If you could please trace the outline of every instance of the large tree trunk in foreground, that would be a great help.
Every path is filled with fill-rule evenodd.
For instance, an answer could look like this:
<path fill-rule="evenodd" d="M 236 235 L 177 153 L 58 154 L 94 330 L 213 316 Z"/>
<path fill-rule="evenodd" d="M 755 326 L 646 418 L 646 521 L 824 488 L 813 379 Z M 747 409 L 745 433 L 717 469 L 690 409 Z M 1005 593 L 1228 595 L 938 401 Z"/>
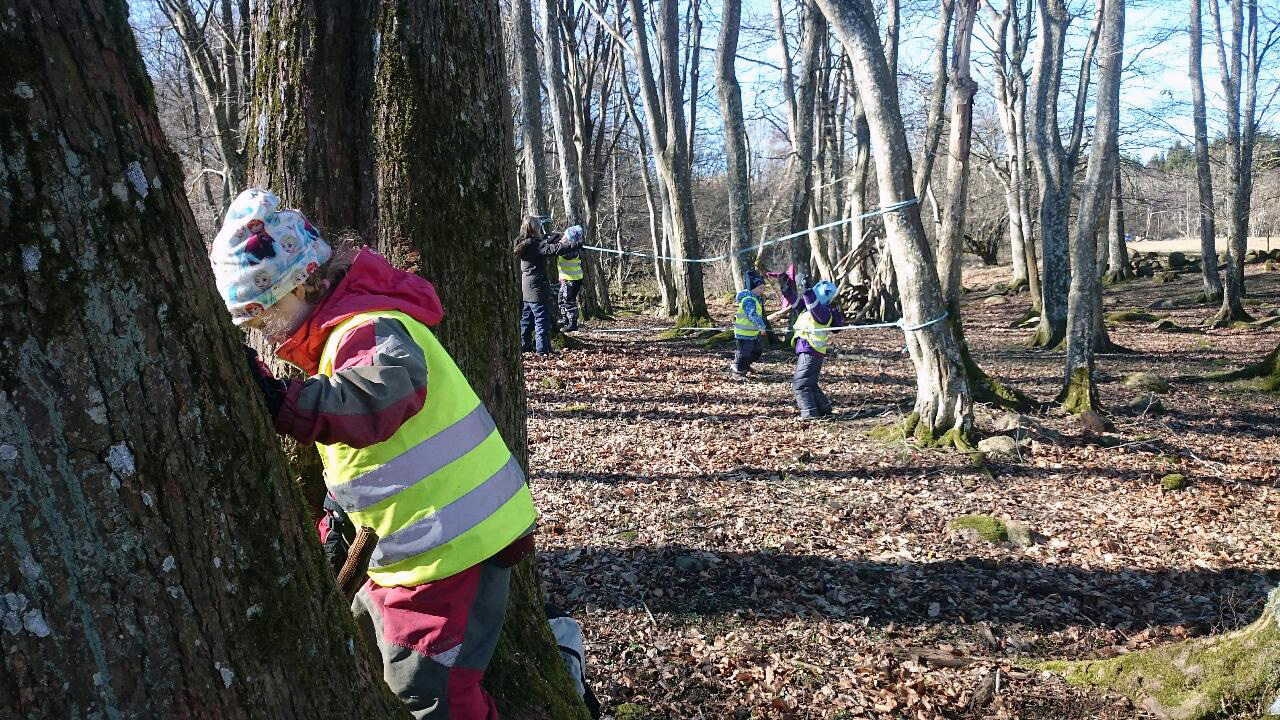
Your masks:
<path fill-rule="evenodd" d="M 1058 399 L 1068 411 L 1078 413 L 1100 410 L 1095 373 L 1095 355 L 1100 346 L 1101 306 L 1100 276 L 1097 270 L 1099 222 L 1105 212 L 1116 169 L 1119 119 L 1119 97 L 1123 52 L 1125 8 L 1122 0 L 1106 0 L 1098 60 L 1099 78 L 1093 143 L 1083 187 L 1077 223 L 1071 242 L 1072 269 L 1068 313 L 1067 351 L 1063 387 Z"/>
<path fill-rule="evenodd" d="M 724 119 L 724 136 L 729 196 L 730 240 L 729 247 L 734 286 L 739 290 L 744 289 L 743 275 L 747 267 L 746 257 L 739 252 L 751 245 L 749 182 L 745 123 L 743 113 L 740 87 L 737 79 L 735 66 L 741 17 L 741 0 L 723 0 L 722 26 L 716 58 L 717 91 L 721 113 Z"/>
<path fill-rule="evenodd" d="M 1280 701 L 1280 591 L 1273 590 L 1260 618 L 1245 628 L 1229 633 L 1159 646 L 1107 659 L 1049 663 L 1046 669 L 1062 672 L 1072 684 L 1093 685 L 1124 693 L 1154 715 L 1179 720 L 1205 720 L 1224 717 L 1254 718 L 1273 715 L 1274 702 Z"/>
<path fill-rule="evenodd" d="M 1220 301 L 1223 290 L 1217 267 L 1215 217 L 1215 211 L 1208 143 L 1202 60 L 1203 37 L 1202 28 L 1202 12 L 1200 0 L 1190 0 L 1190 24 L 1189 71 L 1192 88 L 1193 121 L 1197 178 L 1203 293 L 1207 302 Z"/>
<path fill-rule="evenodd" d="M 327 214 L 318 217 L 320 230 L 354 226 L 362 241 L 376 246 L 398 267 L 415 271 L 434 282 L 446 312 L 437 334 L 487 406 L 509 446 L 522 461 L 527 455 L 524 394 L 515 311 L 519 302 L 510 248 L 520 204 L 516 196 L 512 135 L 497 5 L 493 0 L 402 4 L 387 0 L 375 6 L 369 23 L 325 24 L 335 30 L 324 41 L 347 45 L 378 50 L 341 59 L 368 88 L 367 116 L 357 119 L 371 130 L 344 147 L 344 155 L 369 158 L 369 183 L 345 185 L 346 194 L 369 194 L 369 216 Z M 542 612 L 541 593 L 531 559 L 516 570 L 503 636 L 485 682 L 504 712 L 523 717 L 579 717 L 585 715 L 557 653 Z M 317 78 L 315 83 L 293 91 L 310 95 L 319 106 L 340 102 L 353 88 L 322 80 L 339 71 L 332 56 L 291 50 L 313 39 L 309 17 L 335 18 L 350 5 L 342 0 L 276 0 L 264 29 L 259 77 L 283 83 L 294 77 Z M 258 93 L 265 127 L 287 129 L 304 148 L 343 131 L 327 113 L 277 117 L 270 85 Z M 308 165 L 280 162 L 290 203 L 308 211 L 312 201 L 343 194 L 330 177 Z M 266 136 L 251 147 L 271 147 L 275 140 Z M 441 113 L 440 108 L 460 105 L 467 112 Z"/>
<path fill-rule="evenodd" d="M 0 289 L 0 326 L 6 339 L 0 354 L 0 526 L 5 527 L 0 615 L 5 630 L 0 687 L 0 717 L 200 717 L 207 718 L 406 717 L 361 644 L 351 645 L 355 629 L 310 527 L 214 283 L 183 189 L 182 171 L 163 139 L 152 93 L 121 2 L 1 2 L 0 6 L 0 82 L 9 94 L 0 109 L 0 235 L 6 238 L 4 273 L 14 281 Z"/>
<path fill-rule="evenodd" d="M 817 0 L 832 27 L 849 54 L 861 97 L 867 102 L 866 111 L 876 163 L 881 205 L 886 206 L 914 197 L 911 162 L 894 86 L 868 0 Z M 952 326 L 944 321 L 906 332 L 906 344 L 916 368 L 917 394 L 914 411 L 907 427 L 921 442 L 967 444 L 972 422 L 972 401 Z M 883 215 L 901 296 L 904 322 L 910 329 L 942 317 L 946 308 L 917 203 Z"/>

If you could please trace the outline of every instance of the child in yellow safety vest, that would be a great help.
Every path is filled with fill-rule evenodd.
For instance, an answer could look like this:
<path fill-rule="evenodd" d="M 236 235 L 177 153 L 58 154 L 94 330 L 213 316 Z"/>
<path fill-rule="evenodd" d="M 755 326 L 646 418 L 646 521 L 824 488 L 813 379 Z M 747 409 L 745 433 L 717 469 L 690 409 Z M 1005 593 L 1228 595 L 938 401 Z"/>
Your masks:
<path fill-rule="evenodd" d="M 760 334 L 767 329 L 764 319 L 763 293 L 766 279 L 752 269 L 744 273 L 744 290 L 738 292 L 735 299 L 736 309 L 734 324 L 734 334 L 736 347 L 734 359 L 729 368 L 730 372 L 742 378 L 752 371 L 751 365 L 761 357 L 763 351 Z"/>
<path fill-rule="evenodd" d="M 581 253 L 583 234 L 582 226 L 574 225 L 565 230 L 565 238 L 573 244 L 571 248 L 560 252 L 557 258 L 558 275 L 560 282 L 559 301 L 561 330 L 566 331 L 576 331 L 578 327 L 579 308 L 577 299 L 580 292 L 584 276 Z"/>
<path fill-rule="evenodd" d="M 268 191 L 248 189 L 234 200 L 209 253 L 220 293 L 237 326 L 258 328 L 279 345 L 276 355 L 307 373 L 304 380 L 279 381 L 270 375 L 250 350 L 248 356 L 278 433 L 317 445 L 324 463 L 328 497 L 319 530 L 327 548 L 344 521 L 373 529 L 379 540 L 368 561 L 368 580 L 357 592 L 351 607 L 365 635 L 382 656 L 384 679 L 417 719 L 497 720 L 496 708 L 479 684 L 495 647 L 504 617 L 512 566 L 532 549 L 532 532 L 537 515 L 523 473 L 481 401 L 429 328 L 440 322 L 444 312 L 431 282 L 395 268 L 367 247 L 349 259 L 338 259 L 299 211 L 277 209 L 278 199 Z"/>
<path fill-rule="evenodd" d="M 818 378 L 830 346 L 830 331 L 826 329 L 843 323 L 839 310 L 831 306 L 837 291 L 836 285 L 828 281 L 821 281 L 801 296 L 805 309 L 801 311 L 795 323 L 793 339 L 797 359 L 793 382 L 794 397 L 802 418 L 811 420 L 832 415 L 832 404 L 818 384 Z"/>

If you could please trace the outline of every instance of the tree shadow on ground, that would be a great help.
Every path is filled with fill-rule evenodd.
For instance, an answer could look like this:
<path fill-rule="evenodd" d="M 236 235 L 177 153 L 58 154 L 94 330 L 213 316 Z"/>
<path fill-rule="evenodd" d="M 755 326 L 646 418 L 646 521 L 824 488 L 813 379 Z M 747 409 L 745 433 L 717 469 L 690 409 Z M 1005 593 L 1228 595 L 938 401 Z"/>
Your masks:
<path fill-rule="evenodd" d="M 1137 630 L 1145 627 L 1183 625 L 1195 632 L 1209 632 L 1242 625 L 1255 619 L 1269 588 L 1280 582 L 1280 570 L 1257 570 L 1241 567 L 1218 570 L 1121 568 L 1113 570 L 976 557 L 928 562 L 837 558 L 766 551 L 737 553 L 674 545 L 659 547 L 607 547 L 541 552 L 540 561 L 559 583 L 552 590 L 570 605 L 615 610 L 639 610 L 698 618 L 746 613 L 761 618 L 820 617 L 838 620 L 866 619 L 869 625 L 945 626 L 983 622 L 1005 629 L 1030 628 L 1043 633 L 1083 625 Z"/>

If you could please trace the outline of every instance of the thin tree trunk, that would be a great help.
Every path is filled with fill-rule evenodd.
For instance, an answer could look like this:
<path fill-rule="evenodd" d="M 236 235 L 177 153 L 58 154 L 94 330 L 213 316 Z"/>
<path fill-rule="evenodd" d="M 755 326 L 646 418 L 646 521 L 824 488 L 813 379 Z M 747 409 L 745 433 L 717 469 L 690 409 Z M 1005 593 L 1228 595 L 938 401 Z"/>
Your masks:
<path fill-rule="evenodd" d="M 0 73 L 7 97 L 0 107 L 5 163 L 0 175 L 0 233 L 8 244 L 1 353 L 5 377 L 0 409 L 0 521 L 5 530 L 0 575 L 6 579 L 0 617 L 5 629 L 0 668 L 0 715 L 13 718 L 104 717 L 292 718 L 329 716 L 407 718 L 363 648 L 297 495 L 215 284 L 184 191 L 181 165 L 165 143 L 153 96 L 123 3 L 116 0 L 0 0 L 0 39 L 8 59 Z"/>
<path fill-rule="evenodd" d="M 542 113 L 541 86 L 531 2 L 512 2 L 512 31 L 513 59 L 519 84 L 520 102 L 520 115 L 523 134 L 522 151 L 524 162 L 525 213 L 543 218 L 548 216 L 548 195 L 546 183 L 545 143 Z"/>
<path fill-rule="evenodd" d="M 253 115 L 268 132 L 253 142 L 255 174 L 287 189 L 286 200 L 312 213 L 324 233 L 350 227 L 398 266 L 433 279 L 447 313 L 436 333 L 490 411 L 514 455 L 526 461 L 524 386 L 518 351 L 516 273 L 509 248 L 521 205 L 515 182 L 510 102 L 496 1 L 454 2 L 445 15 L 432 6 L 383 0 L 370 8 L 340 0 L 276 0 L 260 30 L 259 89 Z M 503 713 L 537 718 L 586 717 L 547 627 L 534 563 L 530 558 L 515 569 L 504 632 L 484 680 Z M 278 104 L 276 92 L 303 99 L 305 110 Z M 512 312 L 490 312 L 474 302 L 478 296 Z M 438 110 L 463 102 L 469 113 L 443 113 Z M 308 161 L 312 148 L 322 162 Z"/>
<path fill-rule="evenodd" d="M 952 326 L 944 321 L 928 323 L 944 316 L 945 304 L 920 217 L 918 203 L 883 215 L 902 299 L 903 314 L 907 328 L 906 343 L 916 369 L 917 394 L 914 412 L 904 429 L 923 442 L 967 445 L 972 423 L 972 401 Z M 882 206 L 908 199 L 914 194 L 910 159 L 901 114 L 892 89 L 894 82 L 873 20 L 875 16 L 868 0 L 817 0 L 850 57 L 858 86 L 867 105 L 866 110 L 875 155 Z"/>
<path fill-rule="evenodd" d="M 1192 88 L 1193 118 L 1198 196 L 1202 280 L 1204 297 L 1207 302 L 1214 302 L 1221 299 L 1223 289 L 1217 267 L 1215 211 L 1208 143 L 1202 59 L 1203 38 L 1202 27 L 1202 9 L 1200 0 L 1190 0 L 1190 28 L 1189 71 Z"/>
<path fill-rule="evenodd" d="M 813 190 L 812 170 L 815 150 L 814 131 L 814 116 L 820 48 L 826 43 L 827 27 L 812 0 L 804 0 L 801 6 L 803 13 L 801 54 L 801 64 L 794 91 L 794 98 L 789 104 L 792 110 L 789 128 L 792 154 L 788 179 L 790 206 L 788 234 L 800 233 L 808 226 Z M 801 271 L 808 271 L 811 257 L 810 248 L 804 234 L 790 240 L 791 259 Z"/>
<path fill-rule="evenodd" d="M 1108 230 L 1106 241 L 1108 271 L 1106 277 L 1107 282 L 1115 282 L 1120 280 L 1131 279 L 1134 275 L 1129 263 L 1129 256 L 1127 246 L 1120 170 L 1118 163 L 1115 169 L 1111 197 Z"/>
<path fill-rule="evenodd" d="M 914 182 L 917 197 L 923 201 L 931 179 L 932 171 L 941 137 L 943 124 L 942 117 L 945 110 L 948 76 L 947 69 L 948 65 L 947 54 L 948 42 L 956 0 L 939 0 L 940 15 L 935 35 L 933 84 L 931 88 L 925 126 L 925 133 L 920 160 L 917 166 Z"/>
<path fill-rule="evenodd" d="M 724 0 L 716 64 L 718 99 L 724 123 L 724 135 L 729 203 L 731 265 L 734 285 L 737 290 L 744 289 L 743 276 L 747 266 L 743 250 L 751 246 L 749 177 L 747 165 L 746 132 L 741 99 L 741 92 L 735 69 L 741 13 L 741 0 Z"/>
<path fill-rule="evenodd" d="M 1123 53 L 1125 10 L 1123 0 L 1105 0 L 1098 66 L 1099 77 L 1093 138 L 1076 227 L 1071 240 L 1072 275 L 1068 314 L 1067 349 L 1063 389 L 1058 398 L 1066 410 L 1077 413 L 1100 410 L 1095 371 L 1095 356 L 1101 341 L 1097 332 L 1101 324 L 1101 300 L 1100 279 L 1097 270 L 1098 224 L 1106 208 L 1107 194 L 1112 186 L 1118 154 L 1119 100 Z"/>

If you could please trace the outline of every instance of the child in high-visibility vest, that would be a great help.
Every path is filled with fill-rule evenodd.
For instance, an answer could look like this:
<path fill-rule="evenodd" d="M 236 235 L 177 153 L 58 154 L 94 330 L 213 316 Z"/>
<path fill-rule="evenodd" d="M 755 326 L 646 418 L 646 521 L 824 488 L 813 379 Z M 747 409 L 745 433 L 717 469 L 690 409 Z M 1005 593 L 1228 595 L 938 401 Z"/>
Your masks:
<path fill-rule="evenodd" d="M 819 375 L 830 345 L 830 332 L 826 329 L 844 323 L 839 310 L 831 306 L 837 291 L 836 285 L 828 281 L 821 281 L 801 296 L 805 307 L 796 320 L 793 339 L 797 359 L 793 382 L 794 397 L 802 418 L 812 419 L 830 416 L 832 412 L 832 404 L 818 384 Z"/>
<path fill-rule="evenodd" d="M 345 524 L 373 528 L 379 542 L 368 559 L 368 579 L 356 593 L 351 608 L 371 646 L 381 652 L 385 680 L 415 718 L 446 717 L 456 720 L 494 720 L 497 709 L 480 684 L 503 624 L 512 566 L 532 549 L 532 531 L 537 516 L 523 473 L 475 392 L 430 330 L 444 315 L 433 285 L 419 276 L 390 267 L 386 259 L 365 247 L 351 258 L 338 259 L 299 211 L 277 210 L 278 199 L 269 192 L 252 188 L 240 194 L 231 205 L 209 253 L 218 289 L 236 325 L 261 329 L 278 346 L 277 356 L 303 370 L 308 378 L 284 382 L 273 378 L 250 351 L 249 359 L 278 433 L 317 445 L 324 463 L 328 497 L 319 529 L 327 549 Z"/>
<path fill-rule="evenodd" d="M 563 331 L 576 331 L 578 327 L 579 308 L 577 299 L 580 292 L 584 276 L 581 253 L 583 234 L 582 226 L 574 225 L 565 230 L 565 239 L 572 243 L 572 247 L 559 253 L 557 259 L 558 274 L 560 283 L 559 298 L 560 316 L 560 326 Z"/>
<path fill-rule="evenodd" d="M 742 378 L 752 371 L 751 365 L 761 357 L 763 351 L 760 334 L 767 329 L 764 319 L 763 293 L 766 279 L 752 269 L 743 274 L 745 289 L 738 292 L 735 299 L 736 309 L 734 324 L 734 332 L 736 348 L 734 359 L 729 368 L 730 372 Z"/>

